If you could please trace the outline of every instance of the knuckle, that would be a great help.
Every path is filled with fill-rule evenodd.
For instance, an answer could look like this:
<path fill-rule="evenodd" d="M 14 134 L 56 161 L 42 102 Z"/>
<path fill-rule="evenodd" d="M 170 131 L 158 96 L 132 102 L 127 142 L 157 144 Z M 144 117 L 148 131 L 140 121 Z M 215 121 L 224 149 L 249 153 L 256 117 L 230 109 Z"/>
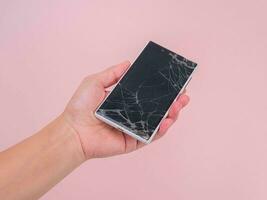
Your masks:
<path fill-rule="evenodd" d="M 85 77 L 82 79 L 82 82 L 85 83 L 92 81 L 94 77 L 94 75 L 89 75 Z"/>

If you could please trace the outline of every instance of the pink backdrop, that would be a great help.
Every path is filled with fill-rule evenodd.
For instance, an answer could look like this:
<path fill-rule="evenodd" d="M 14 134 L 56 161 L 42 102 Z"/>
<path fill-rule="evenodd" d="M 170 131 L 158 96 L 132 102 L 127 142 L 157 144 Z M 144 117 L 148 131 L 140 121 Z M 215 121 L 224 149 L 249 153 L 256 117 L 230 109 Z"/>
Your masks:
<path fill-rule="evenodd" d="M 194 1 L 190 0 L 172 1 L 84 1 L 48 0 L 38 1 L 0 0 L 0 123 L 0 151 L 16 143 L 39 129 L 60 113 L 83 77 L 126 59 L 132 61 L 148 40 L 153 40 L 199 63 L 199 68 L 188 89 L 191 99 L 190 105 L 183 112 L 179 120 L 163 139 L 137 152 L 124 156 L 92 160 L 83 165 L 44 196 L 42 200 L 79 199 L 121 199 L 134 200 L 138 199 L 199 200 L 253 200 L 267 199 L 267 96 L 266 92 L 267 80 L 266 58 L 267 54 L 266 0 L 247 1 L 231 0 L 216 1 L 212 0 Z"/>

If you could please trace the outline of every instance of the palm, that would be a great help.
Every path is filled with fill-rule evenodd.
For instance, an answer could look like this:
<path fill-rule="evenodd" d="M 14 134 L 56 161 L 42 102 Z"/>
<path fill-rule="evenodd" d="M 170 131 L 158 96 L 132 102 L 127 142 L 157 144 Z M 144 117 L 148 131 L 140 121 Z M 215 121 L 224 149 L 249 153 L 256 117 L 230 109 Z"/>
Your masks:
<path fill-rule="evenodd" d="M 103 100 L 106 94 L 105 89 L 106 88 L 114 84 L 123 73 L 129 67 L 129 62 L 125 62 L 121 64 L 108 69 L 101 73 L 89 76 L 85 78 L 67 106 L 64 115 L 70 124 L 76 131 L 80 139 L 85 154 L 87 158 L 94 157 L 105 157 L 133 151 L 144 145 L 131 137 L 100 121 L 94 116 L 94 112 L 98 106 Z M 165 119 L 160 128 L 161 134 L 158 134 L 158 137 L 162 135 L 173 122 L 177 114 L 181 107 L 171 110 L 169 115 L 173 115 L 172 118 Z"/>

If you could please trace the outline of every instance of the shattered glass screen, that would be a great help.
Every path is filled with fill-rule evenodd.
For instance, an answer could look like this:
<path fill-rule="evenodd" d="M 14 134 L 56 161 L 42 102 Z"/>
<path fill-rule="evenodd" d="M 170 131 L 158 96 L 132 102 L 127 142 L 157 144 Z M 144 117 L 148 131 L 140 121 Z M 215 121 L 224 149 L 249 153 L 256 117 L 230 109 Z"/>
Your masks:
<path fill-rule="evenodd" d="M 153 42 L 149 42 L 136 60 L 132 65 L 126 74 L 120 81 L 97 111 L 98 114 L 139 136 L 147 140 L 149 139 L 165 114 L 195 68 L 197 64 Z"/>

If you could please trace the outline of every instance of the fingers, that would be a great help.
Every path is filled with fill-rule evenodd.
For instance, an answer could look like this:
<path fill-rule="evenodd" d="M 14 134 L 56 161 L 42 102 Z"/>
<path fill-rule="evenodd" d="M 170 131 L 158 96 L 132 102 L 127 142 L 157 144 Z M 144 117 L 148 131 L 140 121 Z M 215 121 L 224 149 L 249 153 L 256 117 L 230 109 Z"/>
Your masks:
<path fill-rule="evenodd" d="M 174 119 L 176 119 L 180 110 L 184 107 L 189 103 L 189 96 L 185 95 L 187 94 L 182 94 L 178 99 L 178 100 L 174 102 L 169 111 L 168 117 Z"/>
<path fill-rule="evenodd" d="M 106 91 L 105 89 L 105 99 L 110 93 L 110 91 Z"/>
<path fill-rule="evenodd" d="M 189 102 L 189 96 L 185 95 L 187 94 L 182 94 L 178 99 L 178 100 L 174 102 L 169 111 L 169 113 L 166 119 L 163 120 L 160 126 L 159 130 L 154 139 L 154 140 L 158 139 L 164 135 L 165 135 L 167 131 L 173 124 L 177 119 L 178 115 L 182 108 L 186 106 Z"/>
<path fill-rule="evenodd" d="M 171 118 L 168 118 L 164 119 L 160 126 L 159 130 L 156 136 L 155 137 L 156 139 L 162 137 L 167 131 L 175 121 L 175 120 Z"/>
<path fill-rule="evenodd" d="M 180 99 L 179 97 L 177 101 L 181 103 L 182 105 L 182 107 L 184 107 L 189 103 L 190 99 L 188 95 L 184 94 L 183 93 L 180 97 Z"/>
<path fill-rule="evenodd" d="M 121 133 L 124 135 L 125 143 L 125 153 L 127 153 L 133 151 L 137 149 L 137 140 L 134 138 L 124 133 Z"/>
<path fill-rule="evenodd" d="M 175 119 L 177 116 L 179 112 L 183 107 L 182 103 L 181 102 L 177 100 L 177 101 L 174 102 L 169 111 L 168 116 L 170 118 Z"/>
<path fill-rule="evenodd" d="M 101 83 L 105 88 L 110 86 L 116 83 L 128 68 L 130 66 L 130 62 L 129 61 L 125 61 L 121 63 L 114 66 L 110 67 L 103 71 L 96 74 L 96 77 L 97 81 L 101 82 Z"/>

